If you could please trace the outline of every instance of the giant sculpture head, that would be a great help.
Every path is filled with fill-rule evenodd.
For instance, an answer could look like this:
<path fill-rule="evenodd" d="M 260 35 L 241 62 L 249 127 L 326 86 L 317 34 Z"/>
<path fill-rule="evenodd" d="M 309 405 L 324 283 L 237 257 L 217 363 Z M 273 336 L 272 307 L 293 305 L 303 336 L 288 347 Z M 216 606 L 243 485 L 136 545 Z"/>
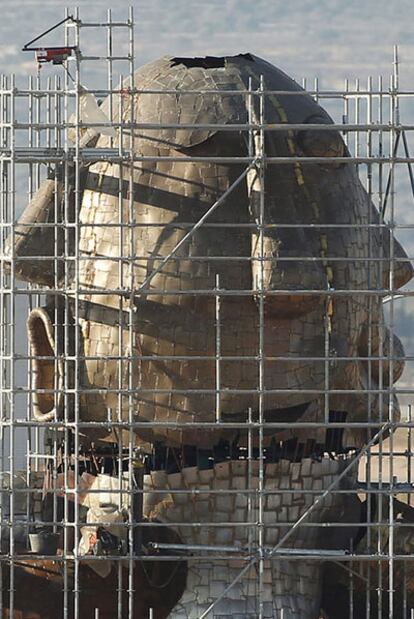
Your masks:
<path fill-rule="evenodd" d="M 236 430 L 185 428 L 186 422 L 246 421 L 249 409 L 255 419 L 260 406 L 268 423 L 324 420 L 332 410 L 351 421 L 375 420 L 391 411 L 398 416 L 398 402 L 388 402 L 386 390 L 402 373 L 402 362 L 385 363 L 390 346 L 396 359 L 403 355 L 399 339 L 379 336 L 383 327 L 382 298 L 385 289 L 401 287 L 413 274 L 401 247 L 384 226 L 378 228 L 379 216 L 359 180 L 355 163 L 346 162 L 347 150 L 339 132 L 328 127 L 332 120 L 320 105 L 284 73 L 254 55 L 246 54 L 223 58 L 163 58 L 136 71 L 135 88 L 159 93 L 120 94 L 113 102 L 114 121 L 134 122 L 133 130 L 124 127 L 113 141 L 135 157 L 132 163 L 97 162 L 83 171 L 80 211 L 72 216 L 80 221 L 77 267 L 56 273 L 55 266 L 75 245 L 75 236 L 68 233 L 60 248 L 53 228 L 38 225 L 50 220 L 48 205 L 59 203 L 60 181 L 47 181 L 25 212 L 15 232 L 15 275 L 52 287 L 63 286 L 70 300 L 79 357 L 78 385 L 83 389 L 79 402 L 79 418 L 84 421 L 131 420 L 138 422 L 169 422 L 170 427 L 136 428 L 137 441 L 163 440 L 168 444 L 214 445 L 221 438 L 235 436 Z M 36 309 L 29 319 L 32 350 L 43 358 L 37 365 L 36 386 L 53 390 L 53 371 L 65 372 L 63 365 L 46 361 L 56 351 L 50 311 Z M 55 398 L 44 393 L 35 399 L 35 415 L 44 421 L 63 414 L 63 376 Z M 357 446 L 366 441 L 366 433 L 347 430 L 346 444 Z M 246 95 L 246 89 L 258 90 L 261 78 L 265 94 Z M 51 257 L 58 246 L 58 260 L 35 261 L 36 256 Z M 278 434 L 274 427 L 265 433 L 272 438 L 290 434 L 285 430 Z M 257 127 L 260 118 L 268 126 L 263 139 Z M 109 146 L 109 138 L 101 135 L 96 146 Z M 390 277 L 390 247 L 395 259 Z M 196 225 L 218 201 L 201 225 Z"/>

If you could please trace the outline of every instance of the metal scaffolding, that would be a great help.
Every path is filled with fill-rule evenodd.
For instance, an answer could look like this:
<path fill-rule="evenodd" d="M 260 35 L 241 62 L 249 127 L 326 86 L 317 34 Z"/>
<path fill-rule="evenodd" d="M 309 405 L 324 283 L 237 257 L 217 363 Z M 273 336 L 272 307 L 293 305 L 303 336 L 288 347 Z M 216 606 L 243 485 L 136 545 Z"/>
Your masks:
<path fill-rule="evenodd" d="M 50 78 L 39 75 L 25 86 L 13 76 L 0 77 L 0 526 L 0 615 L 23 618 L 29 611 L 44 617 L 250 617 L 286 619 L 413 617 L 412 421 L 411 350 L 406 355 L 394 335 L 404 303 L 409 314 L 413 290 L 403 272 L 410 264 L 411 207 L 414 191 L 412 144 L 414 92 L 400 89 L 397 48 L 390 82 L 347 83 L 338 91 L 302 83 L 304 91 L 270 90 L 264 78 L 251 78 L 245 90 L 214 90 L 214 97 L 241 96 L 248 114 L 245 122 L 163 122 L 162 130 L 178 133 L 184 130 L 242 136 L 246 150 L 235 155 L 217 148 L 139 149 L 138 140 L 160 129 L 160 124 L 135 118 L 137 96 L 177 97 L 177 89 L 136 83 L 133 11 L 122 21 L 115 21 L 109 9 L 105 20 L 89 24 L 76 12 L 63 21 L 65 41 L 59 50 L 60 73 Z M 235 172 L 202 213 L 185 212 L 179 223 L 137 217 L 137 169 L 153 174 L 156 164 L 175 183 L 171 165 L 179 165 L 233 166 Z M 379 213 L 354 221 L 323 219 L 304 178 L 311 166 L 336 170 L 355 165 L 366 192 Z M 185 348 L 178 326 L 172 346 L 147 351 L 137 336 L 150 321 L 152 310 L 140 309 L 143 302 L 161 305 L 169 296 L 183 312 L 195 299 L 189 329 L 196 333 L 203 307 L 208 305 L 212 346 Z M 316 295 L 323 310 L 323 354 L 316 354 L 307 348 L 269 350 L 269 298 L 278 311 L 288 295 L 301 317 Z M 282 282 L 269 287 L 269 271 L 277 258 L 268 236 L 279 230 L 317 237 L 317 253 L 301 253 L 301 245 L 282 260 L 303 276 L 304 285 L 287 290 Z M 275 221 L 268 215 L 269 185 L 275 170 L 293 170 L 297 193 L 312 213 L 305 220 Z M 336 304 L 355 297 L 367 322 L 364 353 L 350 355 L 335 338 L 333 323 L 348 317 Z M 182 252 L 202 228 L 224 240 L 244 229 L 253 238 L 249 255 L 233 254 L 231 244 L 217 255 Z M 319 121 L 290 122 L 279 100 L 309 95 L 332 114 L 334 125 Z M 237 318 L 250 301 L 254 307 L 256 336 L 238 332 L 235 341 L 255 336 L 255 350 L 228 345 L 232 311 Z M 367 238 L 366 251 L 347 258 L 332 251 L 332 237 L 351 229 Z M 214 219 L 241 187 L 249 198 L 250 220 Z M 211 287 L 178 279 L 186 263 L 217 270 Z M 171 233 L 165 251 L 149 256 L 142 241 L 153 230 L 174 228 L 181 232 Z M 106 68 L 107 82 L 103 90 L 85 90 L 90 61 Z M 156 377 L 160 362 L 170 369 L 178 362 L 188 380 L 163 382 Z M 92 191 L 113 197 L 117 219 L 99 211 Z M 364 275 L 344 287 L 336 286 L 334 272 L 356 269 Z M 365 376 L 351 386 L 332 377 L 336 367 Z M 231 380 L 231 369 L 254 366 L 255 382 Z M 116 272 L 116 277 L 89 282 L 86 270 L 99 261 L 101 273 Z M 97 29 L 104 52 L 88 54 L 88 32 Z M 284 154 L 268 148 L 268 135 L 283 135 L 288 147 Z M 210 105 L 212 90 L 180 89 L 180 96 L 196 96 Z M 354 398 L 358 416 L 342 415 L 336 403 Z M 246 263 L 253 272 L 251 286 L 241 287 L 236 276 Z M 208 414 L 185 409 L 187 398 L 211 404 Z M 323 150 L 333 133 L 341 135 L 347 149 Z M 154 412 L 163 405 L 170 414 L 136 415 L 138 399 Z M 25 598 L 33 584 L 36 577 L 41 597 L 32 608 Z M 255 402 L 233 416 L 226 403 L 230 400 Z M 305 278 L 315 265 L 323 274 L 323 289 Z M 305 132 L 319 136 L 320 143 L 309 155 Z M 106 240 L 105 250 L 88 242 L 87 231 Z M 288 376 L 284 384 L 268 379 L 272 367 Z M 174 319 L 166 304 L 160 329 L 168 329 Z M 46 251 L 18 250 L 31 239 Z M 213 378 L 203 383 L 203 366 L 211 363 Z M 110 378 L 93 382 L 91 367 Z M 60 615 L 40 614 L 51 603 Z M 279 121 L 267 117 L 270 106 L 278 112 Z M 47 212 L 35 211 L 41 200 L 48 202 Z M 233 287 L 222 269 L 236 273 Z M 20 215 L 30 202 L 32 218 Z M 407 257 L 393 234 L 403 238 Z M 396 383 L 405 360 L 407 373 Z M 301 152 L 291 144 L 301 136 Z M 147 382 L 138 377 L 149 366 Z M 316 410 L 302 407 L 317 400 Z M 167 287 L 165 273 L 176 280 Z M 279 396 L 284 405 L 270 406 Z M 321 387 L 312 376 L 321 373 Z M 39 63 L 48 56 L 42 47 Z M 396 396 L 403 412 L 398 418 Z"/>

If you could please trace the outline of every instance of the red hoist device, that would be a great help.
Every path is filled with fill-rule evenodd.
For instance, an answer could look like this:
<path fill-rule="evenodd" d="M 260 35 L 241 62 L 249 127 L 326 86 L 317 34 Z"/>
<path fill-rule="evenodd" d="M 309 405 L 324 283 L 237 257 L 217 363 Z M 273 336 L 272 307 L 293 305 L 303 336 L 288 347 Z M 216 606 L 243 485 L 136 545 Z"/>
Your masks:
<path fill-rule="evenodd" d="M 32 45 L 48 34 L 56 29 L 63 24 L 69 21 L 76 22 L 76 19 L 72 16 L 67 17 L 30 41 L 23 46 L 22 51 L 34 51 L 39 70 L 44 63 L 51 63 L 54 65 L 62 65 L 78 48 L 74 46 L 68 46 L 50 47 L 46 46 L 36 47 L 32 47 Z"/>

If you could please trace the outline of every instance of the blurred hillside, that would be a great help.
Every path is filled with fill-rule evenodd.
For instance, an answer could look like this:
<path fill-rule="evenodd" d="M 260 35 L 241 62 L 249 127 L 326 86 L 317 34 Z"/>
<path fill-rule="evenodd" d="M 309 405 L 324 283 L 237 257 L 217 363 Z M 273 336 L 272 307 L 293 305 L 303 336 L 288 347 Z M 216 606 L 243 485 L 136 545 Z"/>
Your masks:
<path fill-rule="evenodd" d="M 412 84 L 414 76 L 412 25 L 414 21 L 414 4 L 409 0 L 330 0 L 294 0 L 288 3 L 277 0 L 257 0 L 253 3 L 247 0 L 155 0 L 143 2 L 89 0 L 85 2 L 80 0 L 79 5 L 84 20 L 103 16 L 107 7 L 113 6 L 114 16 L 124 14 L 129 4 L 135 5 L 137 63 L 141 64 L 165 54 L 184 55 L 227 54 L 248 51 L 263 56 L 297 78 L 318 76 L 327 85 L 341 84 L 344 77 L 365 79 L 368 75 L 389 74 L 392 58 L 392 45 L 401 45 L 405 86 Z M 1 43 L 0 71 L 21 73 L 28 71 L 27 56 L 19 52 L 22 44 L 61 18 L 68 3 L 63 0 L 1 0 L 2 17 L 0 25 Z"/>

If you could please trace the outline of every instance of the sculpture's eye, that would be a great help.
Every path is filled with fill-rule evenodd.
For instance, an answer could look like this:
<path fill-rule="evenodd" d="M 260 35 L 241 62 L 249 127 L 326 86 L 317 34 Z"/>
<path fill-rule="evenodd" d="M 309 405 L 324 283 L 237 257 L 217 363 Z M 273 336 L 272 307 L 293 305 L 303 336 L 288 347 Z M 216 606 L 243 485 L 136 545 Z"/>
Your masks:
<path fill-rule="evenodd" d="M 346 156 L 346 148 L 340 133 L 336 130 L 312 128 L 302 130 L 297 133 L 297 142 L 304 156 L 311 157 L 337 158 Z M 313 116 L 308 118 L 305 122 L 312 125 L 327 125 L 331 124 L 329 120 L 321 116 Z M 336 168 L 340 167 L 343 163 L 333 161 L 332 163 L 327 161 L 327 166 Z"/>

